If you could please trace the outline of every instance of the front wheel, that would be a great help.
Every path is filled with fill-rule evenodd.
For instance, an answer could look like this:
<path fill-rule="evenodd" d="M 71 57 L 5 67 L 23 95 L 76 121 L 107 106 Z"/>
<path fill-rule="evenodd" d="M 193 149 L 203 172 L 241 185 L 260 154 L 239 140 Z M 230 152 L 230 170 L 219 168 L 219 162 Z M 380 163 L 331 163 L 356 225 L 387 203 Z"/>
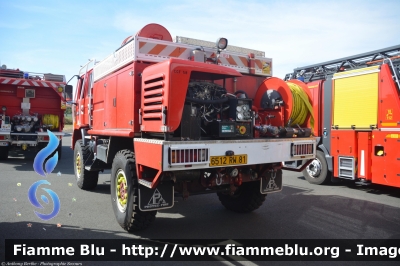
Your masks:
<path fill-rule="evenodd" d="M 139 209 L 138 183 L 136 173 L 136 167 L 134 153 L 128 150 L 122 150 L 117 153 L 113 161 L 111 172 L 111 199 L 114 212 L 117 221 L 122 228 L 130 232 L 138 231 L 147 228 L 155 219 L 156 211 L 148 211 L 144 212 Z"/>
<path fill-rule="evenodd" d="M 85 169 L 85 165 L 89 163 L 93 160 L 93 153 L 91 153 L 88 146 L 84 146 L 82 140 L 78 140 L 75 145 L 74 152 L 74 170 L 77 182 L 78 187 L 82 189 L 87 190 L 93 189 L 97 186 L 99 174 L 99 171 L 89 171 Z"/>
<path fill-rule="evenodd" d="M 307 169 L 303 170 L 303 174 L 307 181 L 312 184 L 315 184 L 319 185 L 328 183 L 330 179 L 330 173 L 328 170 L 327 164 L 324 153 L 321 151 L 317 150 L 316 157 L 306 168 Z"/>
<path fill-rule="evenodd" d="M 262 205 L 265 200 L 266 194 L 261 194 L 260 189 L 260 181 L 255 181 L 251 182 L 245 182 L 237 189 L 233 195 L 221 193 L 218 193 L 219 199 L 224 207 L 229 210 L 236 212 L 243 213 L 248 213 L 253 211 L 257 209 Z"/>

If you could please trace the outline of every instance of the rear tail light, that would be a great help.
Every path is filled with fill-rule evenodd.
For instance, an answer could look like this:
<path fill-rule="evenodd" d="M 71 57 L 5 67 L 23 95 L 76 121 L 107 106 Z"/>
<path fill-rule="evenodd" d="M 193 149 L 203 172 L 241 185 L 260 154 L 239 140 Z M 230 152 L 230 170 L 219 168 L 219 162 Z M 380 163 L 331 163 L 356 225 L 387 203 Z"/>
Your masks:
<path fill-rule="evenodd" d="M 43 140 L 45 141 L 49 141 L 49 136 L 43 136 Z"/>
<path fill-rule="evenodd" d="M 0 136 L 0 140 L 5 140 L 5 136 Z"/>
<path fill-rule="evenodd" d="M 172 165 L 198 164 L 205 164 L 209 162 L 209 149 L 207 148 L 203 148 L 181 149 L 173 149 L 171 148 L 169 152 L 169 164 Z"/>
<path fill-rule="evenodd" d="M 296 144 L 292 144 L 291 155 L 292 156 L 296 156 L 313 155 L 314 153 L 314 145 L 309 143 L 305 144 L 306 143 L 294 143 Z"/>

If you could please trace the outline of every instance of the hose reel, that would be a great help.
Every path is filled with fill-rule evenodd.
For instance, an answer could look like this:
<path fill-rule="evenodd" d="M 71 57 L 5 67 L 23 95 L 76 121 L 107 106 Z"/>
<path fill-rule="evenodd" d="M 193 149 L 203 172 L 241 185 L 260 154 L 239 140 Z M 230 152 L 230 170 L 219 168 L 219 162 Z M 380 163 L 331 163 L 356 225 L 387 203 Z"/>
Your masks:
<path fill-rule="evenodd" d="M 312 129 L 314 126 L 314 122 L 313 109 L 311 101 L 311 93 L 306 84 L 297 80 L 291 80 L 286 82 L 278 78 L 273 77 L 265 80 L 263 82 L 259 87 L 255 96 L 254 105 L 260 110 L 275 110 L 283 108 L 283 116 L 281 120 L 283 120 L 281 124 L 286 127 L 307 127 L 308 118 L 310 118 L 310 125 Z"/>
<path fill-rule="evenodd" d="M 47 128 L 51 130 L 58 129 L 59 127 L 59 117 L 56 115 L 50 114 L 46 114 L 42 116 L 42 124 L 46 126 Z"/>

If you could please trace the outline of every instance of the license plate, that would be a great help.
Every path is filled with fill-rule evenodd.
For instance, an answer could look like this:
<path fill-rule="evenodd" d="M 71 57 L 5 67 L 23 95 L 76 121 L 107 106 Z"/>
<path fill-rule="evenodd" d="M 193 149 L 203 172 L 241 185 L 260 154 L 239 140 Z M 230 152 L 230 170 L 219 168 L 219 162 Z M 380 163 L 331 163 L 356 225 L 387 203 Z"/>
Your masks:
<path fill-rule="evenodd" d="M 210 166 L 219 166 L 236 165 L 247 164 L 247 154 L 242 154 L 244 155 L 223 156 L 211 156 L 210 159 Z"/>
<path fill-rule="evenodd" d="M 8 146 L 8 143 L 6 142 L 0 142 L 0 146 Z"/>

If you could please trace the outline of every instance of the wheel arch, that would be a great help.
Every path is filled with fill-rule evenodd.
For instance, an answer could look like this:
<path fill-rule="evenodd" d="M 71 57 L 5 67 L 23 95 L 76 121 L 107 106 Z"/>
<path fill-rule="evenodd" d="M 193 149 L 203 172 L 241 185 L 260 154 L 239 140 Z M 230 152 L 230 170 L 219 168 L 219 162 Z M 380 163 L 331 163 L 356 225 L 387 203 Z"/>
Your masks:
<path fill-rule="evenodd" d="M 326 161 L 328 168 L 328 169 L 331 173 L 333 170 L 333 157 L 331 156 L 330 155 L 326 147 L 322 144 L 318 146 L 317 150 L 319 150 L 323 152 L 325 156 Z"/>
<path fill-rule="evenodd" d="M 127 149 L 133 152 L 134 152 L 133 140 L 132 138 L 120 137 L 110 137 L 109 145 L 108 146 L 107 159 L 107 163 L 112 163 L 113 160 L 115 156 L 118 152 L 122 150 Z"/>

